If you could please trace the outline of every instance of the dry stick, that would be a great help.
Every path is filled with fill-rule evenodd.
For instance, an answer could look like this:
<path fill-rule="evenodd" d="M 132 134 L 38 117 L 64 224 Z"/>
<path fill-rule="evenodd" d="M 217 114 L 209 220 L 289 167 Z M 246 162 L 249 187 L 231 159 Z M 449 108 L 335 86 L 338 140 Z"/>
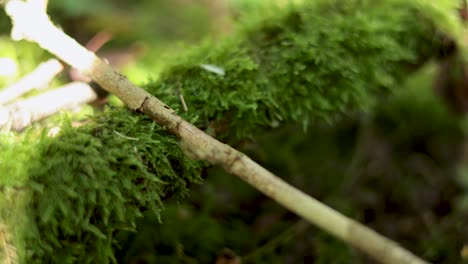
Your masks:
<path fill-rule="evenodd" d="M 8 264 L 13 264 L 17 263 L 17 255 L 16 248 L 12 246 L 10 242 L 11 236 L 8 231 L 6 225 L 0 222 L 0 252 L 3 256 L 0 258 L 3 262 L 1 263 Z"/>
<path fill-rule="evenodd" d="M 7 13 L 11 18 L 14 24 L 13 37 L 22 37 L 36 42 L 43 48 L 54 54 L 74 67 L 91 76 L 93 80 L 125 102 L 130 109 L 144 113 L 154 119 L 159 125 L 163 126 L 180 138 L 182 148 L 192 158 L 208 161 L 212 164 L 221 166 L 228 172 L 236 175 L 279 203 L 305 219 L 330 233 L 367 253 L 380 262 L 398 264 L 405 263 L 418 264 L 426 262 L 395 243 L 363 225 L 341 214 L 288 184 L 259 165 L 245 155 L 229 146 L 220 142 L 206 134 L 176 114 L 174 110 L 147 92 L 131 83 L 128 79 L 113 69 L 60 30 L 51 23 L 46 13 L 34 12 L 34 4 L 26 3 L 16 0 L 11 0 L 6 6 Z"/>
<path fill-rule="evenodd" d="M 6 88 L 0 92 L 0 105 L 4 104 L 15 99 L 28 92 L 36 88 L 40 88 L 46 86 L 56 75 L 62 71 L 63 67 L 59 61 L 55 59 L 51 59 L 41 64 L 33 71 L 14 84 Z"/>
<path fill-rule="evenodd" d="M 70 110 L 93 101 L 97 99 L 97 95 L 94 91 L 88 84 L 80 82 L 73 82 L 54 90 L 20 101 L 14 103 L 5 107 L 0 107 L 0 128 L 7 127 L 17 131 L 22 130 L 34 122 L 41 120 L 62 110 Z"/>

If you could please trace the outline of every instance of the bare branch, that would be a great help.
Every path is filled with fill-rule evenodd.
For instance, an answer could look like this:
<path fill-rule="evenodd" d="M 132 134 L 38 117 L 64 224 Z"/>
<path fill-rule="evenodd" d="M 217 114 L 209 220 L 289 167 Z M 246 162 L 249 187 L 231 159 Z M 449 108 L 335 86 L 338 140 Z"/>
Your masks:
<path fill-rule="evenodd" d="M 43 119 L 56 113 L 62 110 L 68 110 L 76 108 L 82 105 L 96 100 L 97 96 L 93 89 L 88 84 L 79 82 L 74 82 L 57 89 L 48 92 L 7 106 L 0 109 L 0 128 L 10 128 L 17 131 L 24 129 L 32 123 Z"/>
<path fill-rule="evenodd" d="M 180 138 L 182 147 L 189 156 L 196 159 L 204 160 L 222 167 L 227 171 L 241 178 L 279 203 L 305 219 L 339 238 L 360 249 L 382 263 L 405 263 L 418 264 L 426 262 L 395 243 L 361 224 L 341 214 L 288 184 L 259 165 L 245 155 L 229 146 L 220 142 L 206 134 L 179 116 L 168 106 L 142 89 L 134 85 L 126 78 L 68 36 L 51 23 L 46 14 L 37 14 L 33 6 L 16 0 L 11 0 L 6 7 L 6 11 L 13 21 L 14 27 L 13 31 L 18 35 L 35 42 L 67 63 L 87 74 L 105 89 L 119 97 L 130 108 L 144 113 L 154 119 L 159 125 L 164 126 L 174 134 Z"/>
<path fill-rule="evenodd" d="M 0 92 L 0 105 L 7 103 L 36 88 L 36 89 L 44 87 L 58 74 L 63 70 L 63 66 L 58 60 L 54 59 L 49 60 L 40 64 L 35 70 L 24 77 L 16 83 L 6 88 Z"/>

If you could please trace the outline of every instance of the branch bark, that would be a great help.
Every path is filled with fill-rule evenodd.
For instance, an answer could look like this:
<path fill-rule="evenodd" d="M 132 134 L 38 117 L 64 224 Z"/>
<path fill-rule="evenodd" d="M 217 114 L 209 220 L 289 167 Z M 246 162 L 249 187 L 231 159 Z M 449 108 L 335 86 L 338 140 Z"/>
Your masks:
<path fill-rule="evenodd" d="M 7 3 L 5 8 L 13 23 L 13 37 L 17 39 L 24 38 L 37 43 L 44 49 L 54 54 L 62 60 L 89 76 L 104 88 L 118 97 L 132 110 L 143 113 L 151 117 L 158 124 L 165 127 L 180 139 L 182 147 L 189 156 L 195 159 L 204 160 L 216 165 L 223 167 L 226 171 L 239 177 L 279 203 L 303 218 L 353 246 L 365 252 L 381 263 L 407 263 L 416 264 L 427 263 L 407 250 L 399 246 L 394 242 L 359 223 L 345 216 L 295 188 L 256 163 L 247 156 L 231 147 L 216 140 L 194 126 L 177 115 L 175 111 L 161 101 L 142 89 L 133 84 L 124 76 L 108 65 L 52 24 L 45 12 L 35 8 L 37 0 L 26 2 L 12 0 Z"/>

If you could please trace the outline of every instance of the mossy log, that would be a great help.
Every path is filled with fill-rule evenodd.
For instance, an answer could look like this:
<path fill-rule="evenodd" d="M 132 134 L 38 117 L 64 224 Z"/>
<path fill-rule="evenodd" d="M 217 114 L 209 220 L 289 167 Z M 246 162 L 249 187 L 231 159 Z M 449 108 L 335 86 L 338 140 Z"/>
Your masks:
<path fill-rule="evenodd" d="M 221 41 L 205 43 L 191 50 L 173 62 L 158 80 L 147 85 L 147 91 L 156 96 L 193 124 L 226 143 L 233 144 L 249 139 L 261 130 L 270 130 L 287 123 L 300 123 L 305 129 L 321 119 L 330 122 L 341 115 L 370 108 L 384 96 L 394 91 L 411 72 L 443 52 L 445 37 L 457 39 L 456 15 L 452 1 L 441 1 L 436 8 L 430 1 L 355 1 L 332 1 L 296 5 L 270 10 L 246 20 L 233 35 Z M 2 258 L 18 258 L 21 263 L 114 263 L 114 234 L 120 230 L 135 230 L 137 221 L 144 211 L 152 210 L 157 214 L 163 207 L 163 200 L 181 198 L 187 195 L 190 185 L 202 182 L 201 174 L 207 164 L 194 161 L 187 157 L 179 147 L 179 140 L 166 127 L 157 125 L 147 116 L 125 109 L 109 109 L 82 127 L 74 128 L 65 120 L 58 137 L 48 137 L 45 132 L 39 135 L 31 131 L 20 137 L 10 134 L 2 135 L 0 141 L 1 154 L 0 239 L 5 245 Z"/>

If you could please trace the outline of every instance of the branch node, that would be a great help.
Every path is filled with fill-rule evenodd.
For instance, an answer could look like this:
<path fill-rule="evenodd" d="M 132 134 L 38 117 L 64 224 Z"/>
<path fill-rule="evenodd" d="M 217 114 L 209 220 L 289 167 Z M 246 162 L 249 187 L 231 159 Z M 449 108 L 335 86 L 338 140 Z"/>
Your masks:
<path fill-rule="evenodd" d="M 137 112 L 144 113 L 144 109 L 145 107 L 148 103 L 150 99 L 150 97 L 146 96 L 143 101 L 140 105 L 136 110 Z"/>

